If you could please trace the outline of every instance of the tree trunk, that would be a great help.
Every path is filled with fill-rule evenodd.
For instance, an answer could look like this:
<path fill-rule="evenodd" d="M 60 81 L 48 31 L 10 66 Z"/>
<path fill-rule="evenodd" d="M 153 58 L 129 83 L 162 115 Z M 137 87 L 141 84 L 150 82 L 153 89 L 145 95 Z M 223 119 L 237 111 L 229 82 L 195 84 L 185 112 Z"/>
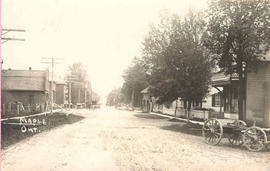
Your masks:
<path fill-rule="evenodd" d="M 187 114 L 187 118 L 189 122 L 190 117 L 190 113 L 192 102 L 191 100 L 188 100 L 188 105 Z"/>
<path fill-rule="evenodd" d="M 135 93 L 133 89 L 131 97 L 131 107 L 133 110 L 134 106 L 134 97 Z"/>
<path fill-rule="evenodd" d="M 188 101 L 184 100 L 184 109 L 187 109 L 187 102 Z"/>
<path fill-rule="evenodd" d="M 178 105 L 178 98 L 176 101 L 175 112 L 174 114 L 176 117 Z"/>
<path fill-rule="evenodd" d="M 188 118 L 187 113 L 187 102 L 188 101 L 184 100 L 184 109 L 186 118 Z"/>

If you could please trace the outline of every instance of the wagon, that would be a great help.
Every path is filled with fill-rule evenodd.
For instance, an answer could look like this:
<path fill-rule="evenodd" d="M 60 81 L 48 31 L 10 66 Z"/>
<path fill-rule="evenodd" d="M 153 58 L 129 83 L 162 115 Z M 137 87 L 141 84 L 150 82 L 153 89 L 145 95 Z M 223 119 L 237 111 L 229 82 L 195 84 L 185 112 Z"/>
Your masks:
<path fill-rule="evenodd" d="M 214 145 L 218 145 L 220 142 L 222 138 L 228 138 L 229 142 L 233 145 L 237 146 L 241 146 L 241 145 L 245 146 L 248 150 L 253 151 L 260 151 L 262 150 L 267 146 L 265 145 L 270 144 L 270 128 L 262 128 L 255 126 L 248 127 L 246 123 L 245 122 L 241 120 L 237 120 L 219 119 L 212 118 L 205 121 L 203 126 L 202 129 L 202 134 L 207 144 Z"/>

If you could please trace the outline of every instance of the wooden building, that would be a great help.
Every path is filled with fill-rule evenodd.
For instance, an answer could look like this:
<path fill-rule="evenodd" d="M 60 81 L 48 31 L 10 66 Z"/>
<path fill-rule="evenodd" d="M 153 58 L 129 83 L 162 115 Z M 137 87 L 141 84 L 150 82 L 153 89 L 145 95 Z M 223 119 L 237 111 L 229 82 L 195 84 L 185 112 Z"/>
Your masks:
<path fill-rule="evenodd" d="M 270 61 L 262 61 L 256 71 L 251 71 L 247 73 L 246 84 L 246 92 L 244 102 L 244 118 L 247 123 L 251 124 L 255 121 L 257 125 L 268 127 L 270 127 Z M 224 73 L 220 72 L 221 73 L 215 73 L 212 78 L 212 87 L 220 91 L 211 95 L 211 100 L 212 106 L 209 108 L 220 107 L 220 113 L 224 118 L 239 119 L 238 112 L 238 78 L 237 74 L 229 75 L 226 76 Z"/>
<path fill-rule="evenodd" d="M 257 124 L 260 125 L 267 127 L 270 127 L 270 61 L 265 61 L 260 64 L 256 71 L 250 72 L 247 74 L 246 95 L 246 121 L 250 123 L 256 121 Z"/>
<path fill-rule="evenodd" d="M 151 100 L 150 92 L 149 91 L 149 87 L 146 88 L 141 91 L 142 96 L 143 94 L 142 98 L 142 102 L 141 107 L 143 112 L 151 112 L 153 107 Z"/>
<path fill-rule="evenodd" d="M 42 113 L 46 109 L 49 99 L 49 92 L 48 71 L 46 70 L 2 70 L 1 90 L 1 94 L 2 102 L 1 100 L 2 110 L 2 115 L 12 111 L 18 104 L 22 104 L 21 108 L 26 111 L 32 112 L 34 110 L 38 110 Z"/>
<path fill-rule="evenodd" d="M 238 86 L 239 82 L 238 75 L 234 73 L 230 75 L 226 75 L 222 72 L 218 72 L 213 74 L 211 81 L 211 88 L 217 90 L 217 92 L 212 94 L 211 97 L 211 108 L 213 108 L 217 111 L 218 106 L 219 108 L 218 112 L 226 118 L 238 119 Z"/>
<path fill-rule="evenodd" d="M 58 105 L 64 105 L 66 102 L 67 104 L 66 99 L 66 91 L 65 93 L 66 89 L 66 85 L 65 83 L 61 83 L 57 82 L 55 86 L 55 103 Z"/>

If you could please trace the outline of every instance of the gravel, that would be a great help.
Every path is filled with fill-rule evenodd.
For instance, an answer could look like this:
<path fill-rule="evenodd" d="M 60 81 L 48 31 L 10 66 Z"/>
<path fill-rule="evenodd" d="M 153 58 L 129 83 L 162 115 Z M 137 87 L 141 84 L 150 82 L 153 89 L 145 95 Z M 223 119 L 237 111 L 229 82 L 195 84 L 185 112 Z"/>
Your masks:
<path fill-rule="evenodd" d="M 200 130 L 187 127 L 184 122 L 169 121 L 169 119 L 158 116 L 129 111 L 122 111 L 111 108 L 104 108 L 93 111 L 85 110 L 74 110 L 73 113 L 85 117 L 85 119 L 75 123 L 58 127 L 50 131 L 43 132 L 22 141 L 9 147 L 2 152 L 2 170 L 25 170 L 29 171 L 34 170 L 114 170 L 140 170 L 144 171 L 151 170 L 163 170 L 167 171 L 174 170 L 256 170 L 270 171 L 270 155 L 269 151 L 259 152 L 249 152 L 244 148 L 231 146 L 227 139 L 223 139 L 219 146 L 211 146 L 206 144 L 200 134 Z"/>

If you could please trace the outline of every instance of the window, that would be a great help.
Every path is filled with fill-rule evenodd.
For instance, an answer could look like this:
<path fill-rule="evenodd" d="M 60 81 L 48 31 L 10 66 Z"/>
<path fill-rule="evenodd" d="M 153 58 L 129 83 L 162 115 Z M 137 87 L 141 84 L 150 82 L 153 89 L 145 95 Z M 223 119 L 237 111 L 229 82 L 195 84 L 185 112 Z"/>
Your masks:
<path fill-rule="evenodd" d="M 213 94 L 212 97 L 212 106 L 215 107 L 216 107 L 221 105 L 221 98 L 220 93 L 215 93 L 217 94 Z"/>

